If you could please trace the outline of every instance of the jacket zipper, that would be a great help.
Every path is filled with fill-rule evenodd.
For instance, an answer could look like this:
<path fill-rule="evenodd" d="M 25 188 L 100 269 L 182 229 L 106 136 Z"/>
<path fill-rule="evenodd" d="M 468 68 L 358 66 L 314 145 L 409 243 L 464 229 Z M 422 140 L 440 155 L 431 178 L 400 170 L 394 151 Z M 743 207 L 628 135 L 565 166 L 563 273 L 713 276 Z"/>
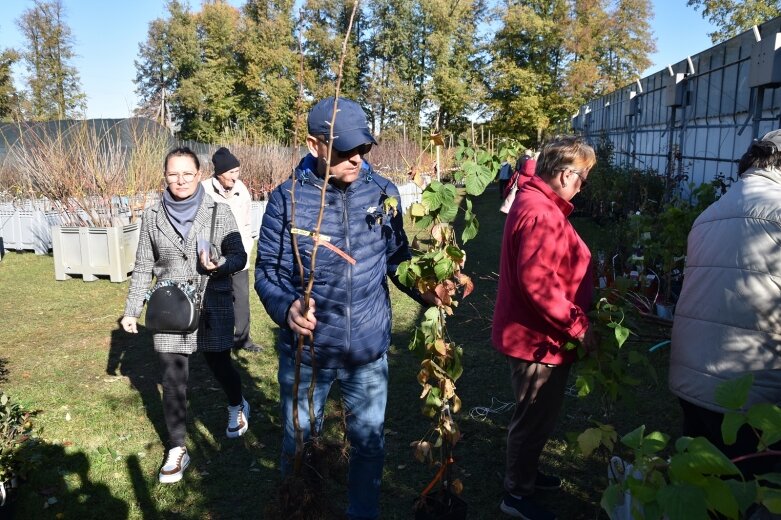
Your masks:
<path fill-rule="evenodd" d="M 345 354 L 351 350 L 351 315 L 352 293 L 352 265 L 348 263 L 347 266 L 347 305 L 345 310 L 346 322 L 346 349 Z M 347 206 L 348 201 L 347 190 L 343 191 L 339 190 L 341 192 L 343 207 L 343 223 L 345 239 L 346 252 L 351 255 L 349 224 Z"/>

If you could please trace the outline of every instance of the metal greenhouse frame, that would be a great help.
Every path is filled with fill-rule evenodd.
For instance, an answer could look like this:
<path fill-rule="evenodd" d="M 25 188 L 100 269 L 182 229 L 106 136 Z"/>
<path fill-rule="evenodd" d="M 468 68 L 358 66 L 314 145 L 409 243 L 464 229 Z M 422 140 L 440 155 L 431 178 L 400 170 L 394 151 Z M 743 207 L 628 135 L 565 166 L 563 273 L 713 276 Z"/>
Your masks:
<path fill-rule="evenodd" d="M 684 179 L 699 184 L 720 176 L 736 178 L 738 161 L 753 139 L 781 126 L 781 16 L 700 53 L 686 58 L 613 93 L 595 99 L 584 105 L 572 119 L 573 130 L 597 145 L 606 137 L 613 144 L 616 164 L 655 171 L 669 180 Z"/>

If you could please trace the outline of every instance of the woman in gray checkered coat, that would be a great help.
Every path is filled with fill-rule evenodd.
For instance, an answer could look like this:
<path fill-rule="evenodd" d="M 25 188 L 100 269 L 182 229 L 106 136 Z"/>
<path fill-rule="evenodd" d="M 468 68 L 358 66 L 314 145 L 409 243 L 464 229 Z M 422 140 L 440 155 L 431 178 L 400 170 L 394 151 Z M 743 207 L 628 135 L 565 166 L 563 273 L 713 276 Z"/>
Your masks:
<path fill-rule="evenodd" d="M 242 394 L 240 377 L 233 365 L 230 355 L 233 344 L 233 300 L 231 275 L 244 267 L 247 257 L 235 220 L 229 207 L 206 196 L 200 181 L 200 164 L 196 154 L 188 148 L 177 148 L 168 153 L 164 162 L 164 175 L 167 186 L 159 202 L 144 211 L 135 265 L 121 325 L 126 332 L 137 333 L 137 323 L 154 276 L 157 284 L 168 281 L 189 283 L 196 287 L 203 287 L 203 305 L 198 328 L 195 332 L 178 334 L 158 333 L 153 335 L 154 347 L 162 365 L 163 409 L 169 436 L 169 447 L 166 459 L 159 473 L 159 482 L 170 483 L 180 481 L 190 461 L 185 445 L 187 384 L 189 371 L 189 355 L 200 349 L 215 377 L 227 394 L 229 418 L 226 433 L 231 438 L 240 437 L 248 428 L 249 406 Z M 213 247 L 199 247 L 198 242 L 209 241 L 214 219 Z"/>

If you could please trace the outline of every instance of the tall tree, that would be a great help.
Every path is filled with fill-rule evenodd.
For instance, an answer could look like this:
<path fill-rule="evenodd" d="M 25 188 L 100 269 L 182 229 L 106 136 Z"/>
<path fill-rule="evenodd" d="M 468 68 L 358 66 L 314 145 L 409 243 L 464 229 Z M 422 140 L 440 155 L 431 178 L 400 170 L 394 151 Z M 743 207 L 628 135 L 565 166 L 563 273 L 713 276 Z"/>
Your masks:
<path fill-rule="evenodd" d="M 477 29 L 483 20 L 486 10 L 484 2 L 480 0 L 464 2 L 452 2 L 448 0 L 422 0 L 422 4 L 424 15 L 423 22 L 427 27 L 426 39 L 427 59 L 426 76 L 432 78 L 428 92 L 432 113 L 430 119 L 433 127 L 458 133 L 467 127 L 467 115 L 478 107 L 483 98 L 480 72 L 482 63 L 478 58 L 478 49 L 480 44 L 477 34 Z"/>
<path fill-rule="evenodd" d="M 564 44 L 571 15 L 566 0 L 540 0 L 520 2 L 508 0 L 498 14 L 503 17 L 501 26 L 495 36 L 491 47 L 492 63 L 489 79 L 490 98 L 488 114 L 497 133 L 512 136 L 521 140 L 541 140 L 543 134 L 551 127 L 567 119 L 576 106 L 562 91 L 567 54 Z"/>
<path fill-rule="evenodd" d="M 523 1 L 507 0 L 502 27 L 497 32 L 492 45 L 492 66 L 489 81 L 492 124 L 497 132 L 539 142 L 547 132 L 566 125 L 572 115 L 582 103 L 595 96 L 610 92 L 628 83 L 649 65 L 648 54 L 654 50 L 649 24 L 651 13 L 650 0 L 541 0 Z"/>
<path fill-rule="evenodd" d="M 22 56 L 29 74 L 27 78 L 29 109 L 28 117 L 37 120 L 62 119 L 82 116 L 86 105 L 86 97 L 81 89 L 78 73 L 71 61 L 75 56 L 73 49 L 74 42 L 70 29 L 64 19 L 64 9 L 61 0 L 34 0 L 32 7 L 24 11 L 17 23 L 26 41 Z"/>
<path fill-rule="evenodd" d="M 314 75 L 313 82 L 310 87 L 313 97 L 317 99 L 333 95 L 336 76 L 344 38 L 355 0 L 307 0 L 304 9 L 305 14 L 303 31 L 304 49 L 307 65 Z M 344 64 L 341 86 L 342 97 L 361 100 L 362 86 L 369 67 L 368 58 L 365 51 L 367 34 L 364 10 L 359 9 L 354 20 Z"/>
<path fill-rule="evenodd" d="M 135 62 L 136 70 L 136 91 L 141 99 L 135 114 L 146 116 L 156 120 L 170 129 L 177 125 L 188 127 L 188 121 L 194 117 L 193 112 L 183 105 L 178 94 L 182 82 L 192 77 L 201 66 L 201 51 L 199 45 L 196 18 L 180 0 L 171 0 L 166 4 L 167 19 L 156 19 L 150 23 L 146 41 L 139 45 L 139 56 Z"/>
<path fill-rule="evenodd" d="M 11 70 L 12 65 L 19 59 L 19 55 L 14 49 L 5 49 L 0 54 L 0 121 L 19 118 L 19 101 L 18 94 L 15 87 Z"/>
<path fill-rule="evenodd" d="M 171 95 L 176 89 L 178 85 L 176 75 L 171 58 L 168 43 L 168 23 L 160 18 L 150 22 L 146 41 L 139 44 L 139 58 L 135 60 L 136 74 L 136 91 L 140 99 L 138 107 L 133 111 L 136 115 L 150 118 L 169 129 L 173 130 L 173 119 L 171 111 Z"/>
<path fill-rule="evenodd" d="M 181 130 L 182 137 L 201 140 L 213 140 L 224 131 L 248 120 L 248 110 L 242 104 L 241 92 L 238 90 L 240 73 L 236 51 L 239 47 L 240 23 L 240 14 L 238 10 L 222 0 L 210 0 L 204 4 L 201 12 L 196 15 L 198 40 L 201 57 L 201 62 L 192 75 L 181 80 L 176 98 L 189 117 L 183 120 Z"/>
<path fill-rule="evenodd" d="M 754 26 L 762 23 L 774 17 L 781 15 L 781 0 L 688 0 L 687 5 L 702 11 L 702 16 L 710 21 L 718 30 L 708 34 L 714 44 L 730 38 Z"/>
<path fill-rule="evenodd" d="M 240 82 L 243 90 L 243 104 L 249 111 L 250 125 L 263 134 L 281 141 L 292 141 L 293 122 L 296 115 L 296 101 L 298 93 L 298 73 L 300 66 L 292 14 L 294 0 L 249 0 L 244 8 L 244 22 L 238 46 L 241 72 Z"/>
<path fill-rule="evenodd" d="M 418 23 L 420 10 L 419 2 L 412 0 L 375 0 L 371 4 L 371 11 L 368 16 L 368 30 L 372 35 L 368 42 L 367 52 L 369 61 L 369 68 L 364 87 L 364 100 L 370 107 L 369 114 L 374 133 L 402 131 L 406 128 L 416 129 L 419 124 L 424 94 L 423 89 L 416 86 L 423 84 L 425 76 L 422 64 L 421 56 L 425 49 L 423 27 Z"/>

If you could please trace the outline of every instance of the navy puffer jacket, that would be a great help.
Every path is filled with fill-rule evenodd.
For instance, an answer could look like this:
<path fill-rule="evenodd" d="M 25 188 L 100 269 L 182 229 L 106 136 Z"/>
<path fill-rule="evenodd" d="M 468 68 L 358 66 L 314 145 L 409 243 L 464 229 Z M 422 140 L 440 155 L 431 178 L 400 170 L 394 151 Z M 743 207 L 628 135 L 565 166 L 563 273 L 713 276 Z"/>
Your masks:
<path fill-rule="evenodd" d="M 400 200 L 398 190 L 392 182 L 378 175 L 364 162 L 361 176 L 344 190 L 330 184 L 326 191 L 326 206 L 320 234 L 329 238 L 331 243 L 355 259 L 353 266 L 333 251 L 323 246 L 318 247 L 312 296 L 315 300 L 317 325 L 314 336 L 317 366 L 324 368 L 339 368 L 364 365 L 381 357 L 390 345 L 391 317 L 387 275 L 394 277 L 398 264 L 410 258 L 407 238 L 403 229 L 401 211 L 392 216 L 385 213 L 383 201 L 390 196 Z M 255 275 L 255 288 L 268 314 L 280 328 L 279 341 L 280 355 L 293 355 L 297 339 L 286 323 L 287 313 L 293 302 L 303 294 L 302 284 L 292 248 L 291 235 L 291 200 L 292 182 L 296 182 L 295 229 L 313 231 L 317 223 L 323 180 L 316 175 L 316 158 L 307 154 L 295 171 L 293 177 L 276 188 L 272 193 L 263 218 L 259 236 Z M 296 234 L 304 270 L 304 281 L 308 280 L 313 242 L 312 237 Z M 303 362 L 311 366 L 311 353 L 306 349 Z"/>

